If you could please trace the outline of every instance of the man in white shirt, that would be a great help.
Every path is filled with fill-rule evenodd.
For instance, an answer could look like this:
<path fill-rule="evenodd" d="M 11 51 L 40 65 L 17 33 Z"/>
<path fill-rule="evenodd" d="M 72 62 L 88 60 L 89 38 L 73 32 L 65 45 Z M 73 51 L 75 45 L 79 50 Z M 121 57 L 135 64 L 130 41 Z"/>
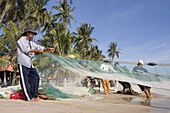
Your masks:
<path fill-rule="evenodd" d="M 46 48 L 36 44 L 32 40 L 35 34 L 36 35 L 37 35 L 36 31 L 34 31 L 33 27 L 27 27 L 24 31 L 23 35 L 17 42 L 18 46 L 17 47 L 17 52 L 18 56 L 17 57 L 17 61 L 19 68 L 20 75 L 21 81 L 21 86 L 27 101 L 34 101 L 32 102 L 38 101 L 38 95 L 39 79 L 40 79 L 39 76 L 32 63 L 32 58 L 33 60 L 34 53 L 39 53 L 39 54 L 43 53 L 44 50 L 48 50 L 52 52 L 54 52 L 54 49 L 52 48 Z M 31 88 L 31 92 L 30 90 Z"/>

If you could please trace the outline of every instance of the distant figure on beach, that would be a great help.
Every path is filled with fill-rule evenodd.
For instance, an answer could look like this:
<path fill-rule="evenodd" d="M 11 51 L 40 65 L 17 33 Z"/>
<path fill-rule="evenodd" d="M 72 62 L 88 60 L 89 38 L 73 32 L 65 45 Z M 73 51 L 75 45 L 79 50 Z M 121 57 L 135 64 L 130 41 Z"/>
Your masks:
<path fill-rule="evenodd" d="M 104 89 L 104 94 L 108 94 L 106 93 L 110 94 L 110 84 L 109 80 L 103 79 L 101 79 L 102 84 Z M 110 71 L 109 68 L 110 61 L 106 59 L 105 59 L 101 65 L 100 68 L 102 70 L 108 72 Z"/>
<path fill-rule="evenodd" d="M 143 60 L 139 60 L 137 66 L 134 67 L 132 71 L 133 74 L 138 76 L 142 76 L 145 74 L 143 73 L 147 73 L 157 76 L 159 75 L 151 72 L 150 72 L 144 68 L 143 67 L 144 63 Z M 151 97 L 151 90 L 150 92 L 151 87 L 149 86 L 142 85 L 138 84 L 138 85 L 142 91 L 144 91 L 148 99 L 149 98 Z"/>
<path fill-rule="evenodd" d="M 91 78 L 91 85 L 93 89 L 95 86 L 95 77 L 91 77 L 90 80 Z"/>
<path fill-rule="evenodd" d="M 86 83 L 87 87 L 87 88 L 91 87 L 91 77 L 87 77 L 87 85 Z"/>
<path fill-rule="evenodd" d="M 135 92 L 133 91 L 131 86 L 129 82 L 122 81 L 118 81 L 123 87 L 123 94 L 127 93 L 125 91 L 125 89 L 129 88 L 130 93 L 133 95 L 135 95 Z M 129 74 L 131 73 L 127 70 L 124 70 L 124 69 L 120 67 L 118 62 L 115 62 L 114 65 L 114 69 L 119 72 Z"/>
<path fill-rule="evenodd" d="M 34 56 L 34 53 L 39 53 L 39 54 L 43 53 L 44 50 L 48 50 L 52 52 L 54 52 L 54 49 L 52 48 L 46 48 L 36 44 L 37 43 L 34 43 L 32 39 L 33 39 L 34 35 L 38 35 L 37 34 L 33 27 L 27 27 L 24 31 L 23 35 L 17 42 L 17 52 L 18 56 L 17 57 L 17 61 L 19 69 L 20 76 L 21 82 L 21 86 L 23 91 L 26 98 L 26 101 L 30 101 L 35 102 L 39 100 L 38 96 L 38 92 L 39 82 L 40 78 L 37 72 L 32 63 L 32 60 Z"/>

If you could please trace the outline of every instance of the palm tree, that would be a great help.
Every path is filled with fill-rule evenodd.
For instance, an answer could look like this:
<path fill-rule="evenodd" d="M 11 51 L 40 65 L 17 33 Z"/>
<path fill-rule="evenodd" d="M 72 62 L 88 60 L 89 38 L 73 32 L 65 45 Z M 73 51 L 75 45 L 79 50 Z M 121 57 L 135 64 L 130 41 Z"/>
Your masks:
<path fill-rule="evenodd" d="M 35 68 L 37 68 L 37 70 L 40 74 L 40 78 L 41 76 L 42 80 L 46 80 L 46 83 L 48 81 L 48 77 L 52 75 L 54 75 L 60 64 L 54 60 L 52 59 L 53 58 L 42 54 L 39 54 L 36 60 L 35 60 L 37 64 Z"/>
<path fill-rule="evenodd" d="M 14 77 L 16 76 L 17 68 L 17 59 L 16 61 L 17 57 L 17 41 L 22 35 L 22 29 L 23 27 L 21 23 L 18 24 L 18 27 L 14 22 L 10 21 L 9 22 L 8 26 L 4 24 L 0 24 L 3 26 L 3 34 L 4 34 L 2 38 L 3 38 L 3 42 L 8 49 L 9 53 L 8 51 L 8 56 L 10 56 L 9 62 L 10 60 L 13 66 L 14 72 Z"/>
<path fill-rule="evenodd" d="M 50 12 L 48 12 L 46 8 L 43 7 L 47 4 L 47 2 L 50 0 L 0 0 L 0 23 L 2 22 L 6 24 L 11 20 L 15 22 L 15 23 L 22 22 L 26 25 L 24 26 L 36 26 L 36 28 L 40 31 L 41 28 L 47 23 L 51 21 L 52 16 Z"/>
<path fill-rule="evenodd" d="M 22 20 L 24 17 L 25 10 L 24 5 L 25 7 L 24 3 L 25 4 L 24 0 L 0 0 L 0 23 L 2 22 L 6 23 L 10 20 L 14 21 L 18 20 Z"/>
<path fill-rule="evenodd" d="M 60 54 L 69 54 L 67 53 L 72 52 L 71 49 L 72 45 L 71 40 L 71 34 L 68 29 L 68 31 L 65 31 L 65 26 L 64 28 L 61 24 L 57 24 L 59 25 L 54 29 L 53 29 L 50 31 L 53 36 L 55 37 L 54 46 L 56 48 L 56 52 Z"/>
<path fill-rule="evenodd" d="M 0 43 L 0 56 L 2 56 L 6 55 L 9 51 L 4 45 Z"/>
<path fill-rule="evenodd" d="M 97 39 L 93 38 L 90 36 L 92 33 L 94 29 L 94 27 L 91 27 L 90 23 L 89 25 L 85 23 L 86 24 L 82 24 L 79 28 L 75 29 L 77 30 L 77 33 L 73 32 L 73 37 L 74 37 L 73 41 L 74 45 L 75 43 L 74 50 L 76 50 L 80 51 L 84 53 L 83 49 L 84 50 L 88 48 L 89 49 L 92 45 L 92 41 L 94 41 L 92 40 L 97 41 Z"/>
<path fill-rule="evenodd" d="M 61 23 L 62 22 L 64 27 L 67 28 L 67 24 L 69 24 L 70 26 L 71 29 L 71 24 L 70 18 L 71 19 L 75 20 L 76 23 L 76 21 L 74 17 L 73 17 L 71 13 L 75 8 L 76 7 L 71 8 L 72 1 L 71 3 L 70 1 L 70 6 L 67 1 L 68 0 L 63 0 L 63 2 L 62 2 L 59 0 L 58 0 L 60 4 L 60 6 L 54 6 L 51 8 L 60 12 L 57 14 L 55 14 L 53 15 L 55 20 L 59 20 L 58 19 L 60 20 L 57 22 Z"/>
<path fill-rule="evenodd" d="M 39 38 L 37 41 L 37 43 L 45 47 L 53 47 L 54 39 L 55 38 L 51 35 L 53 34 L 47 33 L 44 35 L 43 34 L 43 38 Z"/>
<path fill-rule="evenodd" d="M 51 71 L 48 69 L 51 68 L 53 63 L 53 60 L 49 57 L 44 57 L 40 59 L 39 60 L 37 67 L 38 71 L 41 73 L 41 78 L 43 74 L 43 72 L 46 77 L 44 78 L 48 78 L 47 73 L 47 72 Z"/>
<path fill-rule="evenodd" d="M 27 15 L 25 16 L 24 21 L 25 26 L 34 26 L 40 33 L 41 28 L 43 28 L 46 24 L 51 22 L 52 18 L 52 16 L 50 12 L 49 13 L 45 7 L 44 9 L 45 4 L 46 6 L 49 0 L 30 0 L 26 2 Z M 36 40 L 36 37 L 33 39 Z"/>
<path fill-rule="evenodd" d="M 0 56 L 2 56 L 6 55 L 9 51 L 5 45 L 3 37 L 3 36 L 4 35 L 0 36 Z"/>
<path fill-rule="evenodd" d="M 9 66 L 10 63 L 11 62 L 5 59 L 0 58 L 0 66 Z"/>
<path fill-rule="evenodd" d="M 0 18 L 0 24 L 4 18 L 4 17 L 6 14 L 8 12 L 12 9 L 14 8 L 16 1 L 17 0 L 11 0 L 13 1 L 9 0 L 1 0 L 0 2 L 1 10 L 0 8 L 1 13 Z"/>
<path fill-rule="evenodd" d="M 37 25 L 36 26 L 39 31 L 41 28 L 42 27 L 47 23 L 50 22 L 51 18 L 52 20 L 52 16 L 50 12 L 48 12 L 46 8 L 43 7 L 46 5 L 48 4 L 46 3 L 50 0 L 36 0 L 36 4 L 35 11 L 32 13 L 34 17 L 36 20 Z"/>
<path fill-rule="evenodd" d="M 58 27 L 58 23 L 56 23 L 53 19 L 53 17 L 50 22 L 45 23 L 43 29 L 42 27 L 41 33 L 45 33 L 43 32 L 49 33 L 52 29 L 56 28 L 57 25 Z"/>
<path fill-rule="evenodd" d="M 9 51 L 9 52 L 8 54 L 13 57 L 17 56 L 16 55 L 17 47 L 17 42 L 16 42 L 22 35 L 22 26 L 20 23 L 18 26 L 13 22 L 11 21 L 10 20 L 8 25 L 2 24 L 1 24 L 3 28 L 3 36 L 4 34 L 3 39 L 4 42 L 3 42 L 7 47 Z"/>
<path fill-rule="evenodd" d="M 92 44 L 92 46 L 89 52 L 90 52 L 90 58 L 101 59 L 106 57 L 103 55 L 102 54 L 102 50 L 99 50 L 98 46 L 97 45 L 93 46 Z"/>
<path fill-rule="evenodd" d="M 109 46 L 108 45 L 109 49 L 107 50 L 108 56 L 109 57 L 113 58 L 111 59 L 113 60 L 116 54 L 117 58 L 119 58 L 119 54 L 121 54 L 120 50 L 121 51 L 123 50 L 118 48 L 117 50 L 117 42 L 111 42 Z"/>
<path fill-rule="evenodd" d="M 68 29 L 67 31 L 66 31 L 62 24 L 58 23 L 59 24 L 55 24 L 57 25 L 53 27 L 51 26 L 49 26 L 49 30 L 47 27 L 47 31 L 45 35 L 43 35 L 43 39 L 39 39 L 38 41 L 41 45 L 49 47 L 54 47 L 56 51 L 55 52 L 59 54 L 67 54 L 72 52 L 71 47 L 72 49 L 71 34 Z"/>

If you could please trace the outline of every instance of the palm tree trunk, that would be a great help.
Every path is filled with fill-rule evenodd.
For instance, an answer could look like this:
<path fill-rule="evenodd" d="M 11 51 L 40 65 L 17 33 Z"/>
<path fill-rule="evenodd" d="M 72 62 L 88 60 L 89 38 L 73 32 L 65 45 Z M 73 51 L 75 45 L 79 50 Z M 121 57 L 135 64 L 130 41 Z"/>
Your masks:
<path fill-rule="evenodd" d="M 65 28 L 66 30 L 67 28 L 66 18 L 64 16 L 63 20 L 63 24 Z"/>
<path fill-rule="evenodd" d="M 4 72 L 4 85 L 7 85 L 6 76 L 6 69 Z"/>
<path fill-rule="evenodd" d="M 12 82 L 12 86 L 15 85 L 16 73 L 16 72 L 15 70 L 13 75 Z"/>
<path fill-rule="evenodd" d="M 60 43 L 60 39 L 58 42 L 59 42 L 58 45 L 59 43 L 59 47 L 60 51 L 59 49 L 59 54 L 63 54 L 62 44 Z"/>
<path fill-rule="evenodd" d="M 113 61 L 115 55 L 113 53 L 112 58 Z"/>
<path fill-rule="evenodd" d="M 5 15 L 5 13 L 9 10 L 9 6 L 8 3 L 10 2 L 7 2 L 5 8 L 2 13 L 0 20 L 0 24 L 1 23 Z"/>

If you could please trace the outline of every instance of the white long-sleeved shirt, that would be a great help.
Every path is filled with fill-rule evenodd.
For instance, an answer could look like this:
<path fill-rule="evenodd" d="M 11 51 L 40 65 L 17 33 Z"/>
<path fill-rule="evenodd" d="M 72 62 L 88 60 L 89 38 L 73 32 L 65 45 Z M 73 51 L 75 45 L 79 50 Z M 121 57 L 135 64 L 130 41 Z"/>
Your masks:
<path fill-rule="evenodd" d="M 39 49 L 44 50 L 44 47 L 43 47 L 39 45 L 38 45 L 31 40 L 30 41 L 30 46 L 29 44 L 29 40 L 27 40 L 26 36 L 21 37 L 17 42 L 17 46 L 18 44 L 17 49 L 17 55 L 18 53 L 17 62 L 18 64 L 23 65 L 29 68 L 32 68 L 30 67 L 34 65 L 32 65 L 32 61 L 34 54 L 34 52 L 28 52 L 32 49 L 33 50 L 37 50 Z"/>

